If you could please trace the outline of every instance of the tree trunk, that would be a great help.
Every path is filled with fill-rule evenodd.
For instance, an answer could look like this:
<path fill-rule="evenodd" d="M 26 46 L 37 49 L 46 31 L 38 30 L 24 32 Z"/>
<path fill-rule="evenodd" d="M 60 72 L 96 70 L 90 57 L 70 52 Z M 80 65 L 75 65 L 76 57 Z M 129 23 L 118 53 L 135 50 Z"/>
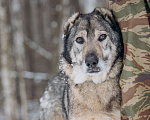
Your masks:
<path fill-rule="evenodd" d="M 20 95 L 21 103 L 21 112 L 22 120 L 26 120 L 28 119 L 27 108 L 27 100 L 26 93 L 25 82 L 23 77 L 24 63 L 23 65 L 24 55 L 25 55 L 24 52 L 24 47 L 23 43 L 24 39 L 23 34 L 22 19 L 21 12 L 22 14 L 21 9 L 21 5 L 19 0 L 12 0 L 10 8 L 11 12 L 11 21 L 13 30 L 13 34 L 14 50 L 15 54 L 16 66 L 18 74 L 19 84 Z"/>
<path fill-rule="evenodd" d="M 14 62 L 12 58 L 12 49 L 11 32 L 11 27 L 9 19 L 8 2 L 7 0 L 1 0 L 0 3 L 0 10 L 1 14 L 0 18 L 1 30 L 1 48 L 0 46 L 1 52 L 1 80 L 4 92 L 4 109 L 6 120 L 17 120 L 17 112 L 18 114 L 17 108 L 16 91 L 16 83 L 15 79 L 13 79 L 11 75 L 13 67 L 13 62 Z"/>

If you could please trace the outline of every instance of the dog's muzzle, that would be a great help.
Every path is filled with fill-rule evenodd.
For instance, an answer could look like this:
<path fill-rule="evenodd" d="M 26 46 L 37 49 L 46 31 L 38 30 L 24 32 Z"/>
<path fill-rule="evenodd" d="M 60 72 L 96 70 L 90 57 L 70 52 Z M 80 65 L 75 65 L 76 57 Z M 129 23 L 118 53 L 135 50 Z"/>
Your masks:
<path fill-rule="evenodd" d="M 90 73 L 95 73 L 100 72 L 100 68 L 97 66 L 98 64 L 99 59 L 98 58 L 94 53 L 91 53 L 87 55 L 85 61 L 86 66 L 88 67 L 87 72 Z"/>

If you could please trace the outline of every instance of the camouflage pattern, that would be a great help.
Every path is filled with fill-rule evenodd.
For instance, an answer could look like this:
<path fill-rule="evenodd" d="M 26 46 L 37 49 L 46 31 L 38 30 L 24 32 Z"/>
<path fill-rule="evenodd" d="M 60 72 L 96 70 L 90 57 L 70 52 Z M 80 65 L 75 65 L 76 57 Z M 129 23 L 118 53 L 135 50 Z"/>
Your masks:
<path fill-rule="evenodd" d="M 150 120 L 150 28 L 148 18 L 148 14 L 147 14 L 150 10 L 146 11 L 144 0 L 108 0 L 109 8 L 112 9 L 118 21 L 121 28 L 123 37 L 124 45 L 124 64 L 123 71 L 121 77 L 120 84 L 122 91 L 122 95 L 121 120 Z M 149 0 L 148 0 L 147 0 L 149 8 L 150 2 Z"/>

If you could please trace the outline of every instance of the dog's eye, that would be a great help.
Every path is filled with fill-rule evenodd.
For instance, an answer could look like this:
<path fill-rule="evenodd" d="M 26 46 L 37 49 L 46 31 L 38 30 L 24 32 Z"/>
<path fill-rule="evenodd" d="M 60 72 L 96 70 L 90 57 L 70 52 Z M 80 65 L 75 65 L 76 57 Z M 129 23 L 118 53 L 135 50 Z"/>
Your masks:
<path fill-rule="evenodd" d="M 100 35 L 99 39 L 98 39 L 100 42 L 106 39 L 107 35 L 105 34 L 101 34 L 103 35 Z"/>
<path fill-rule="evenodd" d="M 77 39 L 76 37 L 76 42 L 80 44 L 83 44 L 84 43 L 84 39 L 82 37 L 78 37 Z"/>

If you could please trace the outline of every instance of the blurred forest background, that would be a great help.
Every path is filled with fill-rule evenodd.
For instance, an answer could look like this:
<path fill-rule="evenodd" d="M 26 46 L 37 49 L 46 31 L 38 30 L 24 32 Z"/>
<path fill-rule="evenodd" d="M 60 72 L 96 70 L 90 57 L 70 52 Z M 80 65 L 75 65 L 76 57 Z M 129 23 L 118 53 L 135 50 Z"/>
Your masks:
<path fill-rule="evenodd" d="M 106 0 L 0 0 L 0 120 L 39 120 L 40 112 L 39 114 L 40 109 L 39 100 L 43 93 L 46 87 L 48 82 L 52 77 L 59 69 L 59 56 L 62 51 L 63 42 L 62 39 L 63 30 L 63 26 L 66 20 L 74 13 L 78 11 L 85 13 L 90 12 L 96 7 L 107 7 Z"/>

